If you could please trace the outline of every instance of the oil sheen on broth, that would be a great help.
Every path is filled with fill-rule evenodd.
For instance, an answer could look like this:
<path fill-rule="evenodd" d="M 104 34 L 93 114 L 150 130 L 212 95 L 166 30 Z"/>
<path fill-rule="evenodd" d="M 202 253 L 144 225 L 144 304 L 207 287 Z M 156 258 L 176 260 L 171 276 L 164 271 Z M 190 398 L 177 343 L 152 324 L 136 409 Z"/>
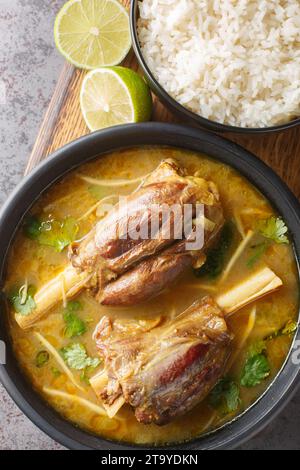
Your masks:
<path fill-rule="evenodd" d="M 269 377 L 256 386 L 249 388 L 240 386 L 240 377 L 251 345 L 277 332 L 290 321 L 296 321 L 298 308 L 298 277 L 292 247 L 287 244 L 269 243 L 255 259 L 255 254 L 263 244 L 261 235 L 255 234 L 224 282 L 220 282 L 222 275 L 214 279 L 196 277 L 192 271 L 187 272 L 167 291 L 145 305 L 119 309 L 101 306 L 85 291 L 77 297 L 81 305 L 79 316 L 87 326 L 86 332 L 79 337 L 71 340 L 65 337 L 65 325 L 62 305 L 58 306 L 32 329 L 22 330 L 16 323 L 11 312 L 9 316 L 9 324 L 15 352 L 20 363 L 35 389 L 39 391 L 49 403 L 67 419 L 79 426 L 106 438 L 141 444 L 159 444 L 189 440 L 221 425 L 249 407 L 264 391 L 283 365 L 292 341 L 292 335 L 281 335 L 267 342 L 267 355 L 271 370 Z M 165 426 L 145 425 L 138 423 L 130 407 L 125 405 L 114 419 L 98 415 L 80 403 L 73 403 L 60 397 L 50 397 L 42 392 L 43 386 L 79 396 L 96 404 L 97 399 L 82 371 L 72 371 L 83 391 L 78 390 L 61 370 L 52 355 L 43 367 L 36 367 L 36 354 L 45 349 L 33 333 L 40 332 L 58 351 L 72 341 L 83 343 L 90 357 L 97 357 L 97 351 L 91 335 L 103 314 L 128 316 L 148 320 L 160 314 L 173 316 L 181 312 L 195 300 L 207 294 L 221 293 L 265 263 L 283 280 L 284 285 L 280 291 L 256 302 L 256 315 L 253 330 L 248 324 L 254 305 L 246 307 L 230 317 L 228 323 L 234 337 L 233 357 L 228 375 L 238 385 L 240 398 L 237 410 L 230 412 L 217 408 L 207 399 L 186 415 Z M 78 221 L 79 230 L 77 238 L 81 238 L 93 227 L 97 220 L 95 211 L 88 211 L 103 197 L 113 194 L 129 194 L 137 187 L 137 183 L 116 188 L 96 186 L 80 179 L 79 174 L 101 179 L 135 179 L 152 171 L 163 158 L 176 158 L 191 174 L 195 173 L 216 183 L 220 193 L 226 220 L 232 222 L 233 232 L 233 241 L 225 254 L 225 267 L 242 238 L 242 233 L 255 228 L 258 220 L 277 215 L 266 199 L 251 185 L 231 168 L 201 155 L 181 150 L 154 148 L 142 148 L 123 151 L 108 155 L 83 166 L 52 187 L 34 206 L 32 213 L 59 220 L 70 216 Z M 59 253 L 51 247 L 43 246 L 25 236 L 22 228 L 17 235 L 10 252 L 5 290 L 9 291 L 15 285 L 21 286 L 25 281 L 39 288 L 62 270 L 67 261 L 66 249 Z"/>

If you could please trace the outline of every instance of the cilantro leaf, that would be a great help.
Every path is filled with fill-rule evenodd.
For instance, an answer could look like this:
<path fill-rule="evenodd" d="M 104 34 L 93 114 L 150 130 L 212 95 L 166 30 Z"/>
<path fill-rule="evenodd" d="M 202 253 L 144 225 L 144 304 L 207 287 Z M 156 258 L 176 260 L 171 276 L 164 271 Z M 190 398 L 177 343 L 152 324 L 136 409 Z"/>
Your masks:
<path fill-rule="evenodd" d="M 66 327 L 64 333 L 66 338 L 72 338 L 78 336 L 80 336 L 86 332 L 86 327 L 84 321 L 82 320 L 76 315 L 72 313 L 66 312 L 64 315 L 64 319 L 66 323 Z"/>
<path fill-rule="evenodd" d="M 206 262 L 201 268 L 194 270 L 195 275 L 199 277 L 207 276 L 213 279 L 220 275 L 223 269 L 226 260 L 226 256 L 228 251 L 232 244 L 233 240 L 233 225 L 231 222 L 227 222 L 224 226 L 221 232 L 220 238 L 218 243 L 215 247 L 208 251 L 207 256 Z"/>
<path fill-rule="evenodd" d="M 209 398 L 209 403 L 215 408 L 220 410 L 222 414 L 226 414 L 231 413 L 235 411 L 239 408 L 241 401 L 240 399 L 239 388 L 237 384 L 229 378 L 222 378 L 217 384 L 211 392 Z"/>
<path fill-rule="evenodd" d="M 288 229 L 283 220 L 279 217 L 272 216 L 268 219 L 258 222 L 258 232 L 266 238 L 270 239 L 279 244 L 289 244 L 289 240 L 287 236 Z"/>
<path fill-rule="evenodd" d="M 82 370 L 88 367 L 95 368 L 100 364 L 100 360 L 97 358 L 92 358 L 88 356 L 85 348 L 83 344 L 77 343 L 73 343 L 64 348 L 60 350 L 60 352 L 64 360 L 70 368 L 78 370 Z"/>
<path fill-rule="evenodd" d="M 49 220 L 41 221 L 35 216 L 29 216 L 25 222 L 24 227 L 24 233 L 29 238 L 38 241 L 42 245 L 53 247 L 56 251 L 61 252 L 67 246 L 74 241 L 78 230 L 78 226 L 76 220 L 71 217 L 67 217 L 62 221 L 58 221 L 53 219 Z"/>
<path fill-rule="evenodd" d="M 82 307 L 79 301 L 75 301 L 71 302 L 68 302 L 67 306 L 63 314 L 63 318 L 66 324 L 64 335 L 67 338 L 71 338 L 82 335 L 86 332 L 86 326 L 84 320 L 83 322 L 75 312 L 83 308 Z"/>
<path fill-rule="evenodd" d="M 283 327 L 264 339 L 257 341 L 251 345 L 248 351 L 248 356 L 241 375 L 241 385 L 247 387 L 253 387 L 260 384 L 262 381 L 270 375 L 270 365 L 266 354 L 268 342 L 285 335 L 291 335 L 298 329 L 298 323 L 290 319 Z"/>
<path fill-rule="evenodd" d="M 37 355 L 36 357 L 35 364 L 37 368 L 41 368 L 48 362 L 50 357 L 48 352 L 46 351 L 40 351 Z"/>
<path fill-rule="evenodd" d="M 34 286 L 30 284 L 27 288 L 24 284 L 20 289 L 14 289 L 8 296 L 11 304 L 16 312 L 22 315 L 27 316 L 36 308 L 36 304 L 34 299 L 34 295 L 36 290 Z"/>
<path fill-rule="evenodd" d="M 268 360 L 265 354 L 259 353 L 261 354 L 256 354 L 252 356 L 250 355 L 247 360 L 242 371 L 241 378 L 241 386 L 249 388 L 254 387 L 258 385 L 265 379 L 270 375 L 270 365 Z"/>
<path fill-rule="evenodd" d="M 64 312 L 63 316 L 66 326 L 64 334 L 66 338 L 74 338 L 75 336 L 79 336 L 83 335 L 86 331 L 86 326 L 84 321 L 77 315 L 73 312 L 81 309 L 81 305 L 77 302 L 69 302 Z M 78 309 L 77 307 L 78 303 Z M 76 308 L 75 307 L 76 304 Z"/>

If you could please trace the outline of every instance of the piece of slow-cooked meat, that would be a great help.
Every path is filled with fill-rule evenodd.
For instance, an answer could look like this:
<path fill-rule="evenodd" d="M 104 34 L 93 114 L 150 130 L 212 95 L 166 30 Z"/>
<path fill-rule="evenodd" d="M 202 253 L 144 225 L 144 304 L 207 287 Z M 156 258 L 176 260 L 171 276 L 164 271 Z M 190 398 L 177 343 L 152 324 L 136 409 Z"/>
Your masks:
<path fill-rule="evenodd" d="M 103 391 L 101 398 L 108 405 L 112 405 L 122 394 L 125 402 L 133 406 L 137 420 L 143 423 L 166 424 L 176 417 L 184 414 L 204 399 L 223 374 L 229 354 L 232 337 L 228 330 L 222 311 L 211 297 L 207 297 L 194 304 L 174 320 L 166 322 L 147 332 L 133 320 L 118 319 L 114 320 L 106 316 L 102 318 L 95 331 L 94 336 L 99 352 L 104 359 L 108 378 L 108 385 Z"/>
<path fill-rule="evenodd" d="M 223 224 L 223 214 L 217 190 L 214 184 L 203 179 L 190 176 L 171 159 L 162 162 L 154 172 L 148 176 L 140 187 L 126 199 L 126 204 L 118 203 L 83 241 L 72 245 L 70 252 L 70 260 L 75 268 L 96 272 L 91 281 L 97 293 L 97 298 L 105 305 L 128 305 L 144 301 L 159 293 L 165 288 L 189 266 L 205 260 L 204 254 L 211 240 L 215 238 Z M 209 229 L 205 230 L 203 244 L 200 250 L 192 250 L 185 247 L 187 239 L 184 233 L 184 209 L 187 203 L 192 207 L 191 218 L 196 217 L 196 206 L 201 203 L 204 207 L 204 215 L 210 224 Z M 168 208 L 176 206 L 176 210 L 168 213 L 164 219 L 162 208 L 165 204 Z M 155 216 L 159 222 L 154 233 L 152 223 Z M 132 237 L 130 226 L 135 230 L 138 226 L 139 232 Z"/>
<path fill-rule="evenodd" d="M 168 204 L 192 202 L 195 196 L 195 190 L 181 194 L 185 185 L 182 179 L 184 174 L 183 170 L 178 167 L 175 162 L 167 160 L 162 162 L 152 175 L 147 178 L 138 189 L 126 198 L 126 203 L 119 203 L 99 222 L 86 239 L 81 242 L 72 245 L 69 256 L 73 266 L 84 269 L 94 266 L 99 258 L 105 260 L 106 264 L 112 271 L 120 274 L 138 260 L 154 253 L 173 240 L 165 240 L 161 237 L 154 240 L 138 238 L 134 239 L 128 235 L 128 226 L 135 226 L 144 229 L 150 226 L 151 218 L 147 219 L 148 209 L 153 204 L 161 205 Z"/>
<path fill-rule="evenodd" d="M 209 247 L 221 225 L 222 219 L 222 215 L 218 212 L 218 208 L 213 208 L 209 211 L 211 220 L 215 220 L 215 226 L 213 230 L 204 230 L 204 244 L 199 250 L 190 250 L 187 243 L 195 240 L 194 231 L 192 230 L 189 236 L 180 241 L 174 242 L 171 246 L 148 258 L 137 265 L 117 279 L 105 285 L 98 295 L 98 300 L 104 305 L 116 306 L 120 305 L 125 306 L 141 303 L 146 301 L 157 295 L 170 286 L 185 270 L 193 265 L 201 266 L 206 260 L 205 252 Z"/>
<path fill-rule="evenodd" d="M 196 176 L 191 176 L 173 160 L 169 159 L 161 162 L 155 170 L 145 178 L 142 184 L 127 198 L 125 204 L 122 200 L 108 212 L 84 238 L 69 247 L 69 264 L 35 294 L 36 307 L 32 315 L 25 317 L 17 314 L 16 319 L 23 328 L 29 327 L 62 300 L 72 298 L 84 289 L 88 289 L 96 299 L 106 305 L 130 305 L 147 300 L 161 292 L 185 270 L 192 265 L 199 267 L 205 260 L 205 253 L 211 242 L 218 234 L 224 222 L 222 207 L 216 186 L 211 182 Z M 201 242 L 198 247 L 191 248 L 189 241 L 193 241 L 194 233 L 200 234 Z"/>
<path fill-rule="evenodd" d="M 109 283 L 99 293 L 99 299 L 102 305 L 116 306 L 120 305 L 125 306 L 141 303 L 152 298 L 160 293 L 174 282 L 182 272 L 192 264 L 193 258 L 193 252 L 181 253 L 179 249 L 178 253 L 172 248 L 164 252 L 143 261 L 134 268 L 126 273 L 116 280 Z"/>

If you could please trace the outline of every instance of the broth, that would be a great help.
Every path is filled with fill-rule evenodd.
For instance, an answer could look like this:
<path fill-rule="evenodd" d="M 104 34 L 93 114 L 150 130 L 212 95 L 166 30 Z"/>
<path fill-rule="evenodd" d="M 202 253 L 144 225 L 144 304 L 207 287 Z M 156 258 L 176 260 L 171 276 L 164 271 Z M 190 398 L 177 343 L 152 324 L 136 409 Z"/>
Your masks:
<path fill-rule="evenodd" d="M 191 269 L 169 289 L 144 305 L 118 309 L 99 305 L 89 293 L 85 291 L 75 298 L 82 304 L 78 314 L 87 326 L 86 332 L 74 339 L 66 338 L 62 304 L 53 309 L 31 329 L 23 330 L 17 325 L 12 311 L 8 318 L 15 353 L 22 367 L 35 389 L 63 416 L 77 425 L 105 438 L 139 444 L 162 444 L 189 440 L 218 427 L 246 409 L 263 393 L 283 365 L 291 345 L 292 335 L 282 334 L 266 342 L 268 360 L 271 367 L 271 374 L 258 385 L 248 388 L 240 386 L 240 377 L 251 345 L 277 332 L 290 321 L 297 321 L 298 303 L 298 275 L 292 245 L 271 243 L 257 255 L 257 251 L 263 243 L 261 234 L 256 233 L 225 280 L 220 282 L 222 275 L 214 279 L 196 277 Z M 89 356 L 97 358 L 97 350 L 91 335 L 103 314 L 141 319 L 149 319 L 161 314 L 173 316 L 181 312 L 201 296 L 223 292 L 266 263 L 283 281 L 284 285 L 279 291 L 257 301 L 254 327 L 250 328 L 249 319 L 254 318 L 253 305 L 248 306 L 228 318 L 228 324 L 235 337 L 230 369 L 227 375 L 238 384 L 240 396 L 238 408 L 229 412 L 214 406 L 209 398 L 198 405 L 192 411 L 164 426 L 144 425 L 137 421 L 131 408 L 125 404 L 114 419 L 97 414 L 82 403 L 72 402 L 60 396 L 51 396 L 43 391 L 45 387 L 76 395 L 95 404 L 100 404 L 82 371 L 72 370 L 76 381 L 80 384 L 81 391 L 72 383 L 51 354 L 44 366 L 37 367 L 36 358 L 38 353 L 45 349 L 36 336 L 37 331 L 43 335 L 55 349 L 59 350 L 71 342 L 84 344 Z M 79 228 L 78 240 L 92 229 L 97 220 L 95 212 L 89 210 L 102 198 L 111 194 L 129 194 L 137 187 L 138 183 L 116 188 L 103 188 L 81 179 L 79 175 L 105 179 L 135 179 L 152 171 L 162 159 L 172 157 L 188 169 L 189 174 L 195 173 L 216 183 L 219 190 L 226 220 L 233 221 L 234 238 L 225 256 L 225 267 L 245 233 L 250 229 L 255 230 L 258 219 L 266 219 L 277 214 L 265 198 L 248 182 L 233 169 L 204 156 L 182 150 L 162 148 L 141 148 L 116 152 L 84 165 L 53 186 L 33 207 L 32 213 L 60 220 L 67 216 L 77 220 Z M 10 251 L 5 292 L 10 292 L 13 287 L 23 285 L 24 281 L 39 288 L 63 269 L 67 262 L 67 249 L 58 254 L 52 247 L 41 245 L 24 235 L 24 230 L 20 229 Z"/>

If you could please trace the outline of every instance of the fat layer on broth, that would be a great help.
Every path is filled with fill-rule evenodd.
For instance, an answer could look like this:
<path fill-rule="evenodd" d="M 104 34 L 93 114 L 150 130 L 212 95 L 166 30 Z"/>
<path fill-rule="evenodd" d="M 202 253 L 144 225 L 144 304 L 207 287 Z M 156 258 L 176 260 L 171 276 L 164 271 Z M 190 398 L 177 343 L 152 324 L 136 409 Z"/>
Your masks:
<path fill-rule="evenodd" d="M 238 383 L 251 344 L 274 333 L 289 321 L 296 319 L 298 306 L 298 277 L 292 247 L 284 244 L 270 244 L 255 262 L 255 267 L 249 267 L 249 260 L 261 242 L 260 236 L 255 234 L 227 277 L 222 280 L 222 274 L 215 279 L 197 278 L 190 270 L 170 289 L 145 305 L 119 309 L 100 306 L 86 291 L 77 297 L 82 306 L 79 317 L 87 324 L 87 331 L 79 337 L 71 340 L 65 337 L 65 325 L 62 305 L 58 306 L 31 330 L 21 330 L 10 313 L 9 322 L 14 349 L 22 367 L 37 390 L 42 393 L 44 386 L 74 395 L 99 405 L 94 393 L 80 371 L 72 371 L 80 389 L 73 384 L 51 355 L 49 361 L 42 367 L 36 367 L 36 356 L 43 348 L 35 333 L 39 331 L 58 351 L 72 341 L 84 344 L 90 357 L 96 357 L 97 353 L 92 334 L 102 315 L 125 316 L 148 320 L 162 314 L 176 315 L 205 294 L 221 293 L 265 263 L 284 281 L 283 289 L 256 302 L 255 322 L 249 337 L 245 338 L 253 306 L 248 306 L 229 318 L 228 324 L 235 336 L 233 352 L 235 356 L 228 374 Z M 245 235 L 249 229 L 254 231 L 258 218 L 264 219 L 277 214 L 263 196 L 241 176 L 229 167 L 201 155 L 179 150 L 155 148 L 144 148 L 123 151 L 106 156 L 83 166 L 50 189 L 33 208 L 32 213 L 60 220 L 71 216 L 77 220 L 79 227 L 77 239 L 87 233 L 96 223 L 96 210 L 90 213 L 90 209 L 100 199 L 109 195 L 129 194 L 138 184 L 121 187 L 102 188 L 82 179 L 78 175 L 83 175 L 98 179 L 135 179 L 152 171 L 162 159 L 174 157 L 191 173 L 216 182 L 220 193 L 226 220 L 234 222 L 234 241 L 226 256 L 227 263 L 241 240 L 241 230 Z M 268 356 L 271 367 L 271 375 L 259 385 L 251 388 L 240 387 L 240 406 L 236 412 L 224 414 L 212 407 L 208 399 L 184 416 L 163 427 L 139 424 L 129 406 L 124 406 L 114 419 L 99 415 L 85 406 L 82 402 L 72 403 L 61 397 L 54 397 L 44 394 L 46 400 L 68 419 L 80 426 L 107 438 L 143 444 L 150 443 L 158 444 L 188 440 L 219 426 L 250 406 L 267 387 L 282 366 L 291 345 L 291 336 L 285 335 L 268 342 Z M 13 244 L 9 258 L 6 288 L 7 293 L 14 285 L 23 285 L 25 281 L 39 288 L 61 270 L 67 262 L 66 250 L 58 254 L 53 248 L 36 244 L 36 240 L 29 240 L 20 229 Z"/>

